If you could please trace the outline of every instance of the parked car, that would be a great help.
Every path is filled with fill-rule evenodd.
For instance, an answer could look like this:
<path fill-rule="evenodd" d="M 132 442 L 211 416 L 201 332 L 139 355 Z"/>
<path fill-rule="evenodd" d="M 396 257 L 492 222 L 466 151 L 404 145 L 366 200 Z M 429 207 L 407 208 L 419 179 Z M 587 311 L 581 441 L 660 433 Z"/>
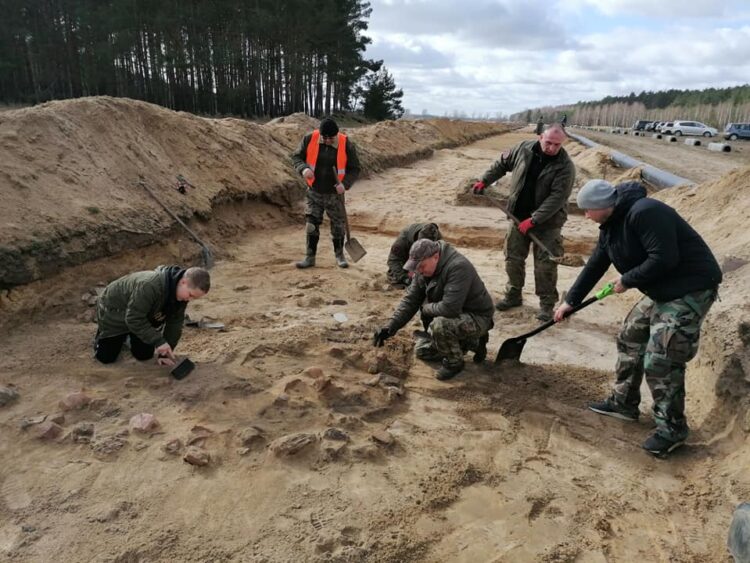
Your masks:
<path fill-rule="evenodd" d="M 648 120 L 638 120 L 633 124 L 632 129 L 634 131 L 640 131 L 645 130 L 648 125 L 652 123 L 652 121 Z"/>
<path fill-rule="evenodd" d="M 750 123 L 730 123 L 726 126 L 724 134 L 724 138 L 728 140 L 746 139 L 750 140 Z"/>
<path fill-rule="evenodd" d="M 645 126 L 644 130 L 647 131 L 655 131 L 656 126 L 661 122 L 656 121 L 652 121 Z"/>
<path fill-rule="evenodd" d="M 673 122 L 669 121 L 671 122 L 665 122 L 660 126 L 659 131 L 663 134 L 671 134 L 672 130 Z"/>
<path fill-rule="evenodd" d="M 708 126 L 700 122 L 678 120 L 680 121 L 673 121 L 671 133 L 676 136 L 685 135 L 692 135 L 708 137 L 712 137 L 718 134 L 718 130 Z"/>

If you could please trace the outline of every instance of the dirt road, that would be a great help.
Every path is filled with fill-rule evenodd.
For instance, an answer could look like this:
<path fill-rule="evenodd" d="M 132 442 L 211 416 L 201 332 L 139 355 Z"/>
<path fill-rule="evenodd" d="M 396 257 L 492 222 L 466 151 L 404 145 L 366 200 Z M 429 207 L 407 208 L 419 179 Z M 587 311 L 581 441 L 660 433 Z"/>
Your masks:
<path fill-rule="evenodd" d="M 109 561 L 119 563 L 154 561 L 368 561 L 493 562 L 723 561 L 726 515 L 733 505 L 723 489 L 729 480 L 741 478 L 742 466 L 716 480 L 708 438 L 697 428 L 689 446 L 668 463 L 651 458 L 638 447 L 652 428 L 647 402 L 640 422 L 626 424 L 586 411 L 585 402 L 605 395 L 615 357 L 614 334 L 631 298 L 615 296 L 529 341 L 520 366 L 469 365 L 463 375 L 445 384 L 433 379 L 433 366 L 413 360 L 411 334 L 416 320 L 376 354 L 369 340 L 401 296 L 385 282 L 385 260 L 393 236 L 407 221 L 432 220 L 471 258 L 493 295 L 500 295 L 504 282 L 501 247 L 504 226 L 497 209 L 453 206 L 456 185 L 482 172 L 501 151 L 529 135 L 522 133 L 497 136 L 462 148 L 437 151 L 431 159 L 381 173 L 357 184 L 349 199 L 353 228 L 369 255 L 346 271 L 336 268 L 324 225 L 317 268 L 300 272 L 291 265 L 303 252 L 302 226 L 255 230 L 240 239 L 224 242 L 224 259 L 215 266 L 210 297 L 189 307 L 191 317 L 211 316 L 227 324 L 226 332 L 187 329 L 179 350 L 199 363 L 196 372 L 181 382 L 172 381 L 157 367 L 125 358 L 111 368 L 94 364 L 88 350 L 94 326 L 70 319 L 23 326 L 0 341 L 0 368 L 4 382 L 15 382 L 23 400 L 1 412 L 0 483 L 0 555 L 3 561 Z M 42 442 L 18 427 L 23 418 L 53 414 L 64 395 L 81 389 L 94 400 L 87 408 L 65 412 L 66 439 L 59 443 Z M 503 339 L 533 328 L 536 302 L 530 280 L 523 308 L 497 317 L 490 345 L 492 354 Z M 150 435 L 127 431 L 130 418 L 141 411 L 156 415 L 160 429 Z M 574 216 L 565 232 L 570 242 L 590 241 L 596 228 Z M 200 447 L 212 457 L 206 468 L 181 461 L 188 443 Z M 578 270 L 562 266 L 560 288 L 568 287 Z M 86 422 L 96 428 L 88 440 L 72 430 Z M 151 259 L 148 250 L 130 257 L 134 265 Z"/>
<path fill-rule="evenodd" d="M 743 141 L 727 142 L 731 147 L 731 153 L 712 152 L 707 149 L 707 142 L 726 142 L 718 137 L 708 139 L 700 138 L 702 145 L 697 147 L 684 144 L 685 137 L 679 137 L 675 143 L 668 142 L 663 139 L 655 139 L 648 133 L 644 136 L 622 135 L 571 128 L 573 132 L 596 142 L 612 148 L 648 164 L 666 170 L 697 183 L 707 182 L 722 176 L 737 168 L 750 165 L 750 143 Z"/>

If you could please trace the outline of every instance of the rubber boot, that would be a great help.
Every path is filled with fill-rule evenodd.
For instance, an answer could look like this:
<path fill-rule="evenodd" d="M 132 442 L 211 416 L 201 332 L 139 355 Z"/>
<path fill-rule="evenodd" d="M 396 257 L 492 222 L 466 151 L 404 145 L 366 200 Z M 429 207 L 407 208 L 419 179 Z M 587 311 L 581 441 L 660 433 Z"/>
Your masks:
<path fill-rule="evenodd" d="M 315 259 L 319 237 L 311 235 L 307 235 L 307 244 L 306 257 L 301 261 L 295 263 L 296 267 L 302 269 L 311 267 L 315 266 Z"/>
<path fill-rule="evenodd" d="M 336 263 L 341 268 L 348 268 L 348 264 L 345 258 L 344 251 L 344 238 L 334 238 L 333 241 Z"/>

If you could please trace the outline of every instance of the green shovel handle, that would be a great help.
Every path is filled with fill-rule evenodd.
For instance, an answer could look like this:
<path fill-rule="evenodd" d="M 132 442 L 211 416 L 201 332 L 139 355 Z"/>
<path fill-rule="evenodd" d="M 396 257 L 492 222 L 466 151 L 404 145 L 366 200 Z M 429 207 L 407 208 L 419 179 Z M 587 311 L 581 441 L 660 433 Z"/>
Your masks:
<path fill-rule="evenodd" d="M 600 300 L 615 293 L 614 288 L 614 283 L 610 282 L 597 292 L 595 294 L 596 300 Z"/>

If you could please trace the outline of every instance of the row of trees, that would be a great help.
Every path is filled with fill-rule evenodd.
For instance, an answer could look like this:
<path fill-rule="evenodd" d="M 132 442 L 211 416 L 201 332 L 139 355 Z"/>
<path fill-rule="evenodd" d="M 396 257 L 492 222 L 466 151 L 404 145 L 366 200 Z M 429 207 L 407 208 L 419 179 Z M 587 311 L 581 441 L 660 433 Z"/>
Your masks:
<path fill-rule="evenodd" d="M 369 91 L 362 88 L 363 80 L 376 85 L 392 79 L 380 62 L 364 60 L 363 54 L 370 39 L 364 35 L 371 10 L 369 2 L 361 0 L 155 0 L 0 0 L 0 101 L 7 103 L 39 103 L 47 100 L 95 95 L 108 95 L 135 98 L 194 113 L 251 116 L 276 116 L 301 111 L 317 116 L 351 108 L 355 94 L 364 100 Z M 393 83 L 390 94 L 399 94 Z"/>
<path fill-rule="evenodd" d="M 671 90 L 660 92 L 643 92 L 637 96 L 633 93 L 622 97 L 609 96 L 601 100 L 590 102 L 579 102 L 575 105 L 530 109 L 512 116 L 512 120 L 534 121 L 541 115 L 545 122 L 559 121 L 563 114 L 568 114 L 568 122 L 588 126 L 602 126 L 625 127 L 640 119 L 663 120 L 667 121 L 677 119 L 696 120 L 721 129 L 729 122 L 750 122 L 750 84 L 736 87 L 720 89 L 712 88 L 704 90 Z"/>

